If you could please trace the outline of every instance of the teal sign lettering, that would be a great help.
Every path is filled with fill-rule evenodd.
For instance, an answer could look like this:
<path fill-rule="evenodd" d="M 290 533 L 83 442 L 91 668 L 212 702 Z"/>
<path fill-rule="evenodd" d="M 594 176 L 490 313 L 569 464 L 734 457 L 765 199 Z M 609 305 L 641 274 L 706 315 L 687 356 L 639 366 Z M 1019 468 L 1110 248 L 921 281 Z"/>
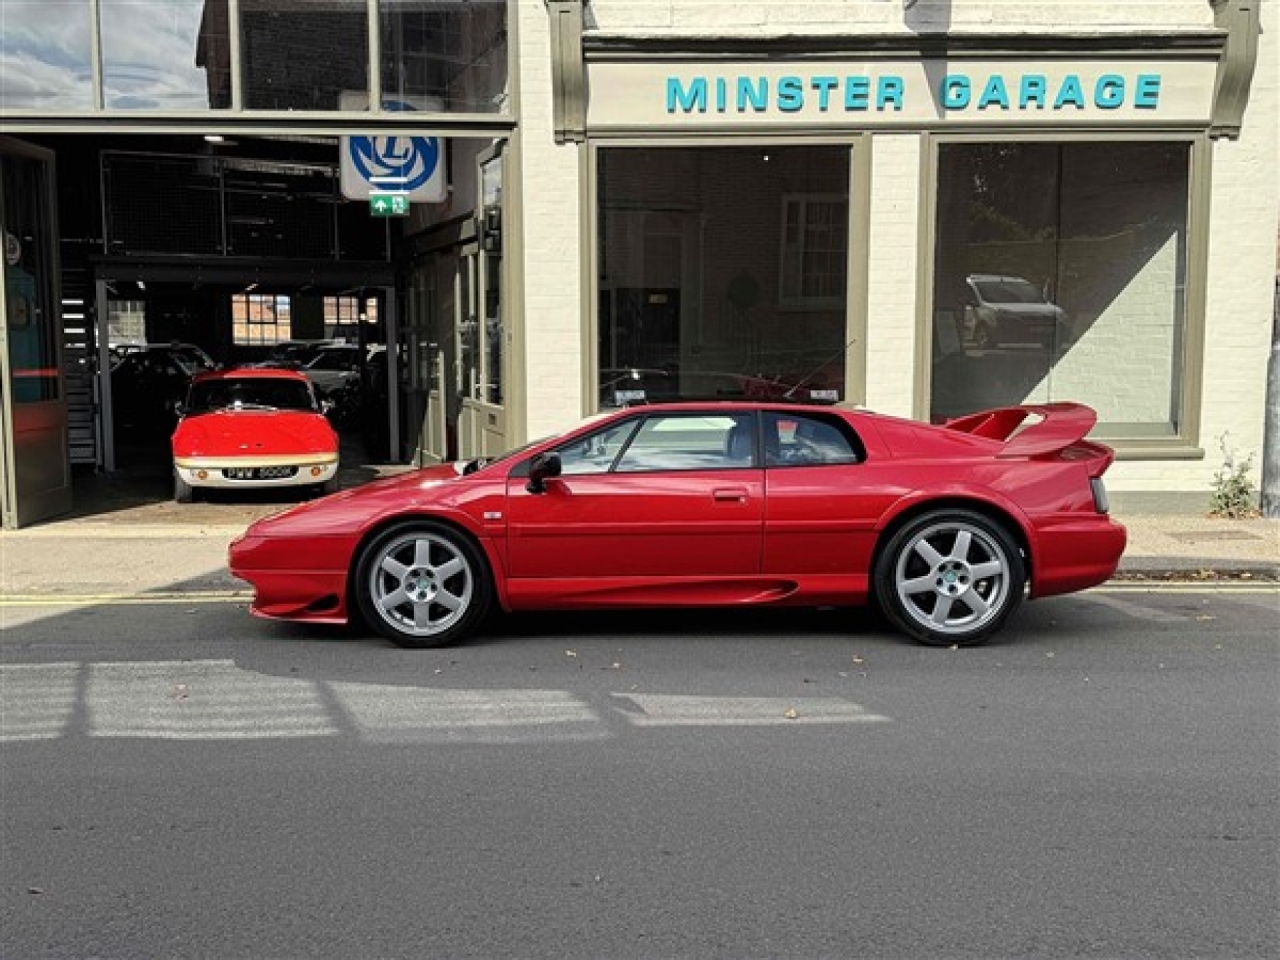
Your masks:
<path fill-rule="evenodd" d="M 666 112 L 671 115 L 716 113 L 721 114 L 758 115 L 774 111 L 784 114 L 817 114 L 903 111 L 912 99 L 928 98 L 927 102 L 940 105 L 947 113 L 980 112 L 1034 112 L 1077 113 L 1092 110 L 1112 112 L 1126 106 L 1147 111 L 1159 109 L 1162 79 L 1160 74 L 1139 74 L 1130 78 L 1114 72 L 1087 79 L 1071 72 L 1054 81 L 1039 73 L 995 73 L 989 74 L 947 73 L 933 90 L 910 89 L 904 77 L 893 74 L 873 77 L 862 74 L 766 77 L 762 76 L 720 76 L 666 77 Z"/>

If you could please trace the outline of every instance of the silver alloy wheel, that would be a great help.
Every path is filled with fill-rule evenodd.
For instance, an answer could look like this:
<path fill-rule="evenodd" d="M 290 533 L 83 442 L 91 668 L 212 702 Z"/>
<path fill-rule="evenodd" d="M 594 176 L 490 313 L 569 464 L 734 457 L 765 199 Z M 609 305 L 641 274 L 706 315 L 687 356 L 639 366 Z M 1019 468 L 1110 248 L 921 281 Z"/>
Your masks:
<path fill-rule="evenodd" d="M 1011 583 L 1010 558 L 997 540 L 980 527 L 957 519 L 940 522 L 918 532 L 899 551 L 894 568 L 894 588 L 904 612 L 926 629 L 938 635 L 952 635 L 962 638 L 980 630 L 1000 615 L 1007 605 Z"/>
<path fill-rule="evenodd" d="M 417 637 L 433 637 L 456 625 L 470 609 L 476 585 L 475 573 L 467 558 L 452 540 L 431 532 L 414 530 L 392 540 L 382 547 L 369 565 L 367 585 L 372 608 L 397 632 Z"/>

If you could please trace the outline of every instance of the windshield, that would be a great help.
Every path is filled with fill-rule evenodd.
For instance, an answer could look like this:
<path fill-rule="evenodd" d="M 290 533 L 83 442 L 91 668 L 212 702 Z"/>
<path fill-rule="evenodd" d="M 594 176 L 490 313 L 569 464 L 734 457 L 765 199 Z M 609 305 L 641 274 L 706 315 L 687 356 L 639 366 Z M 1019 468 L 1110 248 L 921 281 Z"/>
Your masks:
<path fill-rule="evenodd" d="M 269 409 L 315 411 L 315 407 L 307 384 L 291 379 L 277 378 L 244 378 L 202 382 L 192 386 L 186 406 L 188 414 L 228 409 Z"/>
<path fill-rule="evenodd" d="M 984 301 L 991 303 L 1044 303 L 1045 301 L 1039 290 L 1028 281 L 1013 277 L 994 281 L 977 281 L 976 285 Z"/>
<path fill-rule="evenodd" d="M 357 355 L 356 350 L 321 350 L 307 366 L 314 370 L 347 370 L 356 365 Z"/>

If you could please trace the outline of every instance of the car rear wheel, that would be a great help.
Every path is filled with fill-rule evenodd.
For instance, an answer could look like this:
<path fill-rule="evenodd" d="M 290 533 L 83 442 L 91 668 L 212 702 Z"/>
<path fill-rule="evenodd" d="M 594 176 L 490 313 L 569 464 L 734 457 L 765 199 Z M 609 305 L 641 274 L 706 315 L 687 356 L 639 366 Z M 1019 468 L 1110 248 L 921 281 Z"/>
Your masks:
<path fill-rule="evenodd" d="M 194 488 L 184 480 L 180 474 L 175 471 L 174 476 L 174 498 L 175 502 L 185 504 L 192 503 L 194 499 Z"/>
<path fill-rule="evenodd" d="M 454 643 L 471 632 L 487 612 L 491 593 L 488 567 L 478 548 L 464 536 L 441 524 L 423 522 L 399 525 L 382 533 L 363 551 L 356 567 L 355 587 L 357 607 L 368 624 L 398 646 L 413 648 L 441 647 Z"/>
<path fill-rule="evenodd" d="M 920 516 L 895 533 L 878 558 L 875 574 L 876 594 L 886 615 L 899 629 L 924 644 L 939 646 L 965 646 L 979 644 L 997 631 L 1021 603 L 1026 585 L 1025 567 L 1019 548 L 1003 526 L 981 514 L 965 510 L 941 510 Z"/>

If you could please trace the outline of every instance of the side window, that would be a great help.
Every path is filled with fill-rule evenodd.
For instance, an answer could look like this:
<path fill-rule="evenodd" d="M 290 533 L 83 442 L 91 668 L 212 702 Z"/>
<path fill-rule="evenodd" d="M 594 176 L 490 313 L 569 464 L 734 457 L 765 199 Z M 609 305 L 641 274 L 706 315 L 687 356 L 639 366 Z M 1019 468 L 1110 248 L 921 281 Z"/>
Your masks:
<path fill-rule="evenodd" d="M 806 415 L 799 415 L 782 412 L 765 413 L 765 466 L 800 466 L 846 464 L 855 464 L 861 462 L 860 446 L 854 436 L 843 426 L 827 420 Z"/>
<path fill-rule="evenodd" d="M 625 450 L 615 469 L 619 472 L 680 471 L 749 468 L 755 464 L 755 419 L 753 414 L 713 415 L 656 416 L 647 418 L 633 440 Z"/>
<path fill-rule="evenodd" d="M 640 422 L 638 418 L 614 424 L 607 428 L 577 439 L 556 449 L 562 463 L 562 475 L 577 475 L 600 474 L 608 472 L 620 452 L 634 433 Z"/>

